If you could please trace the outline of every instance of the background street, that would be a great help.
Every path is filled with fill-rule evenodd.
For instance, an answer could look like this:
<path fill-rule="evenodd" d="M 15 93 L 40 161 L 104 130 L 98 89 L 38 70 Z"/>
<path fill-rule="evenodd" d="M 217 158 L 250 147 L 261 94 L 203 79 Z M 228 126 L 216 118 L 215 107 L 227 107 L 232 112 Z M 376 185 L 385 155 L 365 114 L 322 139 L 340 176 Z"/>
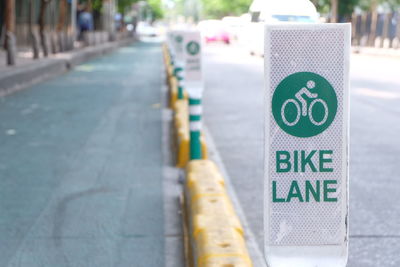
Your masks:
<path fill-rule="evenodd" d="M 349 257 L 348 267 L 400 267 L 400 177 L 398 168 L 400 160 L 400 0 L 17 0 L 0 0 L 0 267 L 239 267 L 267 267 L 264 252 L 264 235 L 269 235 L 267 257 L 270 267 L 343 267 Z M 273 125 L 271 136 L 278 144 L 271 147 L 271 167 L 286 163 L 287 169 L 277 168 L 272 181 L 264 177 L 264 148 L 271 140 L 264 140 L 264 121 L 266 111 L 263 49 L 273 51 L 271 64 L 275 78 L 271 88 L 284 88 L 273 97 L 275 121 L 288 132 L 295 129 L 295 136 L 311 135 L 313 131 L 324 131 L 336 119 L 326 136 L 336 133 L 338 138 L 324 146 L 320 138 L 311 145 L 293 137 L 282 147 L 288 136 Z M 336 101 L 341 101 L 342 81 L 349 79 L 342 56 L 351 46 L 352 52 L 350 81 L 350 154 L 348 158 L 335 153 L 342 148 L 343 128 L 337 127 L 343 114 Z M 278 206 L 264 213 L 264 183 L 272 189 L 268 195 Z M 344 186 L 335 173 L 349 169 L 349 187 Z M 269 35 L 265 25 L 278 25 L 283 30 Z M 313 251 L 317 243 L 326 254 L 316 256 Z M 275 222 L 267 223 L 268 233 L 264 234 L 263 216 Z M 294 156 L 278 160 L 272 156 L 278 153 Z M 286 76 L 287 86 L 275 87 Z M 349 189 L 350 213 L 345 209 Z M 278 255 L 287 244 L 290 253 Z M 330 82 L 336 92 L 325 90 Z M 344 159 L 349 159 L 350 168 L 342 168 L 346 163 Z M 334 244 L 341 246 L 335 253 Z M 343 250 L 349 243 L 349 253 Z"/>
<path fill-rule="evenodd" d="M 400 267 L 400 207 L 398 203 L 398 193 L 400 189 L 399 178 L 397 170 L 400 152 L 399 134 L 400 130 L 400 91 L 399 66 L 400 58 L 382 57 L 353 54 L 351 61 L 351 86 L 350 99 L 351 103 L 350 144 L 350 240 L 349 267 Z M 249 53 L 239 47 L 212 44 L 205 48 L 204 64 L 205 90 L 204 102 L 205 122 L 211 133 L 234 186 L 248 221 L 261 249 L 263 249 L 263 202 L 264 96 L 263 58 L 249 55 Z"/>

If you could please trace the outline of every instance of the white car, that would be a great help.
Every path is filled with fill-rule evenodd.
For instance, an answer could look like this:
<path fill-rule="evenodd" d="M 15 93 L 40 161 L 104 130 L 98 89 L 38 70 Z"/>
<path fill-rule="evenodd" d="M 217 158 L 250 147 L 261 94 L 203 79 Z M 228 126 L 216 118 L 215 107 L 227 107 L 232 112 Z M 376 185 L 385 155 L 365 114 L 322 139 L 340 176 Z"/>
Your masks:
<path fill-rule="evenodd" d="M 141 22 L 138 23 L 137 28 L 136 30 L 138 35 L 142 37 L 155 37 L 159 35 L 158 29 L 146 22 L 141 21 Z"/>
<path fill-rule="evenodd" d="M 263 55 L 264 51 L 264 30 L 265 24 L 282 23 L 317 23 L 319 18 L 319 14 L 313 4 L 308 0 L 282 0 L 276 1 L 254 0 L 250 7 L 251 21 L 245 28 L 245 34 L 240 37 L 244 40 L 240 42 L 244 44 L 251 54 L 259 55 Z"/>

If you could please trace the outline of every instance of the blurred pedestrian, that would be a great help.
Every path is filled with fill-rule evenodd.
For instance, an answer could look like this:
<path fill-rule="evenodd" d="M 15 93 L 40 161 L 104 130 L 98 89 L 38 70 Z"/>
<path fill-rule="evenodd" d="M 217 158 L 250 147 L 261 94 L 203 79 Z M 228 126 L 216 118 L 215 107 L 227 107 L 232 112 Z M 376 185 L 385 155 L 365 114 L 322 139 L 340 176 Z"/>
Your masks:
<path fill-rule="evenodd" d="M 86 6 L 85 9 L 81 12 L 78 15 L 79 34 L 79 40 L 82 40 L 85 33 L 85 32 L 94 30 L 93 29 L 93 16 L 92 14 Z"/>

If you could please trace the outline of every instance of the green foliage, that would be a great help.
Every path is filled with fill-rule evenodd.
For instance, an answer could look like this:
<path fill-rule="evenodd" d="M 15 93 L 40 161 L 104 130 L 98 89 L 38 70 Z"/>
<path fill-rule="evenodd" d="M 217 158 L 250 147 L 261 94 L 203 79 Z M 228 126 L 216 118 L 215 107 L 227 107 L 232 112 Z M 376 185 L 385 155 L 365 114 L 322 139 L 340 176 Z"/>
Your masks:
<path fill-rule="evenodd" d="M 339 0 L 338 15 L 339 13 L 339 20 L 349 20 L 351 17 L 352 12 L 353 14 L 354 9 L 357 5 L 359 1 L 360 0 Z"/>
<path fill-rule="evenodd" d="M 394 11 L 400 8 L 400 0 L 339 0 L 339 9 L 338 7 L 339 18 L 348 18 L 352 13 L 356 7 L 358 7 L 365 11 L 371 11 L 376 9 L 378 5 L 382 5 Z M 318 11 L 322 14 L 329 14 L 331 7 L 331 0 L 314 0 L 313 2 L 317 7 Z"/>
<path fill-rule="evenodd" d="M 92 6 L 93 10 L 101 11 L 102 7 L 102 5 L 103 1 L 101 0 L 92 0 Z"/>
<path fill-rule="evenodd" d="M 184 7 L 186 0 L 173 0 L 174 5 L 174 9 L 177 14 L 182 14 L 180 15 L 184 14 Z"/>
<path fill-rule="evenodd" d="M 90 2 L 92 9 L 97 11 L 101 11 L 102 7 L 102 4 L 103 0 L 79 0 L 78 3 L 81 4 L 89 5 L 89 1 Z"/>
<path fill-rule="evenodd" d="M 328 0 L 315 0 L 313 2 L 317 9 L 319 13 L 324 14 L 325 14 L 329 13 L 330 9 L 330 1 Z"/>
<path fill-rule="evenodd" d="M 360 4 L 360 5 L 363 9 L 364 10 L 371 10 L 371 8 L 377 5 L 382 5 L 384 8 L 388 8 L 394 11 L 398 10 L 400 7 L 400 0 L 359 0 Z"/>
<path fill-rule="evenodd" d="M 244 13 L 248 12 L 250 6 L 253 0 L 201 0 L 203 5 L 203 15 L 207 18 L 221 18 L 225 16 L 232 15 L 240 15 Z"/>
<path fill-rule="evenodd" d="M 164 14 L 163 8 L 162 5 L 162 1 L 160 0 L 147 0 L 148 3 L 151 9 L 153 17 L 153 20 L 155 20 L 163 18 Z"/>
<path fill-rule="evenodd" d="M 365 1 L 363 0 L 339 0 L 338 3 L 339 3 L 338 10 L 339 19 L 344 19 L 349 18 L 354 10 L 354 8 L 358 5 L 360 1 Z M 321 14 L 327 14 L 330 12 L 331 8 L 331 0 L 316 0 L 318 1 L 314 1 L 314 3 Z"/>
<path fill-rule="evenodd" d="M 137 0 L 118 0 L 118 12 L 122 14 L 125 14 L 128 8 L 132 6 L 135 3 L 139 1 Z"/>
<path fill-rule="evenodd" d="M 153 20 L 162 18 L 163 16 L 162 0 L 147 0 L 147 2 L 151 10 L 153 16 Z M 122 14 L 124 14 L 129 11 L 131 6 L 136 3 L 140 1 L 141 0 L 118 0 L 118 11 Z"/>
<path fill-rule="evenodd" d="M 395 11 L 400 9 L 400 0 L 387 0 L 385 1 L 392 10 Z"/>

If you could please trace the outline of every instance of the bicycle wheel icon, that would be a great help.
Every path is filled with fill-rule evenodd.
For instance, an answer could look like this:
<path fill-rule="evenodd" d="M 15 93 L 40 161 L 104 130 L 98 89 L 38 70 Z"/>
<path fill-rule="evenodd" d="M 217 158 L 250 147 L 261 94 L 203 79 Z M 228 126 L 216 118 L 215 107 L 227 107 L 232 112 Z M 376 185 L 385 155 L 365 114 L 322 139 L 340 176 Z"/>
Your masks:
<path fill-rule="evenodd" d="M 314 125 L 318 126 L 322 125 L 327 121 L 328 115 L 328 107 L 325 101 L 321 99 L 314 99 L 311 103 L 308 110 L 308 116 L 310 120 Z M 321 103 L 324 109 L 324 115 L 322 120 L 318 122 L 314 119 L 313 114 L 313 107 L 314 107 L 316 103 Z"/>
<path fill-rule="evenodd" d="M 272 114 L 277 124 L 282 130 L 288 134 L 296 137 L 305 138 L 315 136 L 323 132 L 331 125 L 335 118 L 338 106 L 338 101 L 335 90 L 328 80 L 318 74 L 310 72 L 298 72 L 289 75 L 279 82 L 273 93 L 271 104 Z"/>
<path fill-rule="evenodd" d="M 308 107 L 308 110 L 307 115 L 312 124 L 316 125 L 317 126 L 323 125 L 327 120 L 329 115 L 328 106 L 324 100 L 318 98 L 313 100 Z M 294 99 L 287 99 L 283 104 L 281 108 L 281 116 L 284 123 L 288 126 L 295 126 L 299 121 L 301 117 L 301 108 L 299 102 Z M 313 111 L 313 109 L 317 103 L 319 103 L 323 106 L 324 114 L 322 120 L 318 121 L 314 118 Z M 294 120 L 293 121 L 289 121 L 286 116 L 287 112 L 286 113 L 286 108 L 290 106 L 289 104 L 295 105 L 294 106 L 296 111 L 296 115 Z"/>
<path fill-rule="evenodd" d="M 301 111 L 300 106 L 296 100 L 292 99 L 287 99 L 282 106 L 281 111 L 281 116 L 284 123 L 288 126 L 293 126 L 297 124 L 300 119 L 301 113 Z M 285 115 L 286 113 L 286 107 L 291 103 L 295 106 L 296 110 L 296 118 L 291 122 L 289 122 Z"/>

